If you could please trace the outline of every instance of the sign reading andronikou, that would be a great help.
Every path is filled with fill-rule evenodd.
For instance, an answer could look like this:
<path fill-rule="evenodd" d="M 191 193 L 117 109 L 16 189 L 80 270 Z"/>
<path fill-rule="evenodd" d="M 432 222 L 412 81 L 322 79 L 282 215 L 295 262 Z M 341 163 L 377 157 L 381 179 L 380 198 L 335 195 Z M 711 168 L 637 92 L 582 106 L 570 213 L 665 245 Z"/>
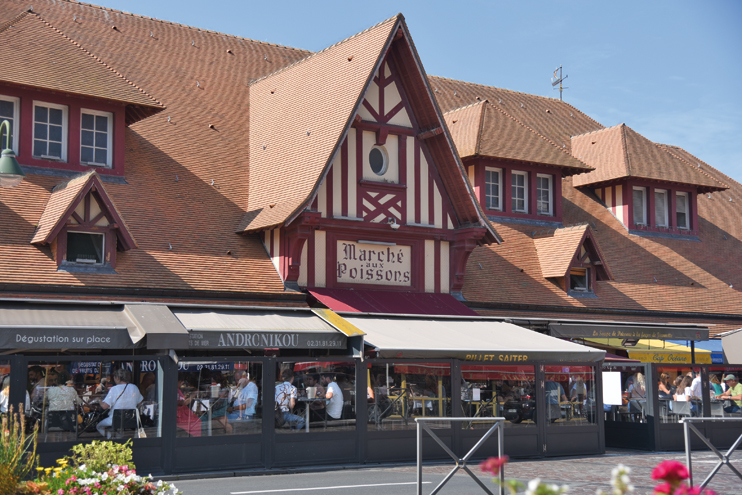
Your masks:
<path fill-rule="evenodd" d="M 5 328 L 0 331 L 0 348 L 13 349 L 109 349 L 133 348 L 139 347 L 131 341 L 127 328 L 74 327 L 26 328 L 21 327 L 17 328 Z"/>
<path fill-rule="evenodd" d="M 347 337 L 337 332 L 269 332 L 241 331 L 189 331 L 189 348 L 242 348 L 265 349 L 344 349 L 347 345 Z"/>
<path fill-rule="evenodd" d="M 336 274 L 338 283 L 345 283 L 377 285 L 412 286 L 412 281 L 411 267 L 412 265 L 411 246 L 388 246 L 347 241 L 337 241 L 337 258 Z"/>

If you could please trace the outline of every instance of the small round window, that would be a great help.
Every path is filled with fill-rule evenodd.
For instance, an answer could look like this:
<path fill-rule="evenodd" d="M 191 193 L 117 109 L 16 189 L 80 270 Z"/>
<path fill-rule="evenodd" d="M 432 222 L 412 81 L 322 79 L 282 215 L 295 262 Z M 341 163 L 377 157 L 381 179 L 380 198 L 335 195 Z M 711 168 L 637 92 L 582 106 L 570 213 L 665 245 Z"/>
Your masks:
<path fill-rule="evenodd" d="M 369 153 L 369 161 L 371 169 L 375 174 L 379 176 L 383 176 L 386 172 L 388 167 L 388 156 L 386 151 L 384 147 L 378 146 L 374 146 Z"/>

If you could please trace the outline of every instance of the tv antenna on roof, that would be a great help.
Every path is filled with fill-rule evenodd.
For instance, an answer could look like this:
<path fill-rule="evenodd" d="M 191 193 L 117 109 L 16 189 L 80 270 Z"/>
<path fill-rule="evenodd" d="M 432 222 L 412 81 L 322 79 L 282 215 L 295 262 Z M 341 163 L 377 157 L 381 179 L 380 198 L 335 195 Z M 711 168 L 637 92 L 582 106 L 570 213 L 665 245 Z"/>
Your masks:
<path fill-rule="evenodd" d="M 564 89 L 569 89 L 562 86 L 562 82 L 569 76 L 562 76 L 562 66 L 560 65 L 554 72 L 553 76 L 551 79 L 553 87 L 559 84 L 560 101 L 562 101 L 562 94 Z M 558 72 L 558 77 L 556 76 Z M 556 87 L 552 89 L 557 89 Z"/>

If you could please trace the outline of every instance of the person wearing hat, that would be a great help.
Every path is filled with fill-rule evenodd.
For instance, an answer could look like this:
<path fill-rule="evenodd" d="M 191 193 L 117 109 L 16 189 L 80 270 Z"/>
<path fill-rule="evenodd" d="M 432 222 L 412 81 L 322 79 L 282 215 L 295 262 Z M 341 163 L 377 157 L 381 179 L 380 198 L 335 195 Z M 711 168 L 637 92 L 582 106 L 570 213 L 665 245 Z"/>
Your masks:
<path fill-rule="evenodd" d="M 742 384 L 737 381 L 737 377 L 732 374 L 727 374 L 722 380 L 727 384 L 728 388 L 724 393 L 715 396 L 715 398 L 722 399 L 729 399 L 733 401 L 732 405 L 724 408 L 724 411 L 728 413 L 735 413 L 742 412 Z"/>

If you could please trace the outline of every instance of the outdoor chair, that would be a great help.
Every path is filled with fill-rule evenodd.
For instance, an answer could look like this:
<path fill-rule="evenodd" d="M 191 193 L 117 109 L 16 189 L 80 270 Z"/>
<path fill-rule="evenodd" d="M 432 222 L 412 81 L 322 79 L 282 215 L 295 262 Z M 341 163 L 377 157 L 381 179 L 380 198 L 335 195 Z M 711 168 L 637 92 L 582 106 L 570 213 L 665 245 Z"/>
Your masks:
<path fill-rule="evenodd" d="M 138 430 L 136 409 L 115 409 L 112 413 L 112 430 L 117 437 L 119 438 L 123 436 L 125 430 Z"/>
<path fill-rule="evenodd" d="M 63 432 L 75 432 L 75 439 L 77 439 L 78 431 L 78 423 L 77 418 L 78 414 L 76 410 L 64 410 L 60 411 L 46 411 L 43 428 L 44 436 L 44 441 L 47 441 L 48 434 L 50 428 L 57 428 Z"/>
<path fill-rule="evenodd" d="M 683 417 L 691 417 L 691 403 L 683 401 L 670 401 L 670 410 L 671 414 L 679 419 Z"/>
<path fill-rule="evenodd" d="M 725 413 L 722 402 L 711 402 L 711 416 L 714 417 L 725 417 Z"/>

